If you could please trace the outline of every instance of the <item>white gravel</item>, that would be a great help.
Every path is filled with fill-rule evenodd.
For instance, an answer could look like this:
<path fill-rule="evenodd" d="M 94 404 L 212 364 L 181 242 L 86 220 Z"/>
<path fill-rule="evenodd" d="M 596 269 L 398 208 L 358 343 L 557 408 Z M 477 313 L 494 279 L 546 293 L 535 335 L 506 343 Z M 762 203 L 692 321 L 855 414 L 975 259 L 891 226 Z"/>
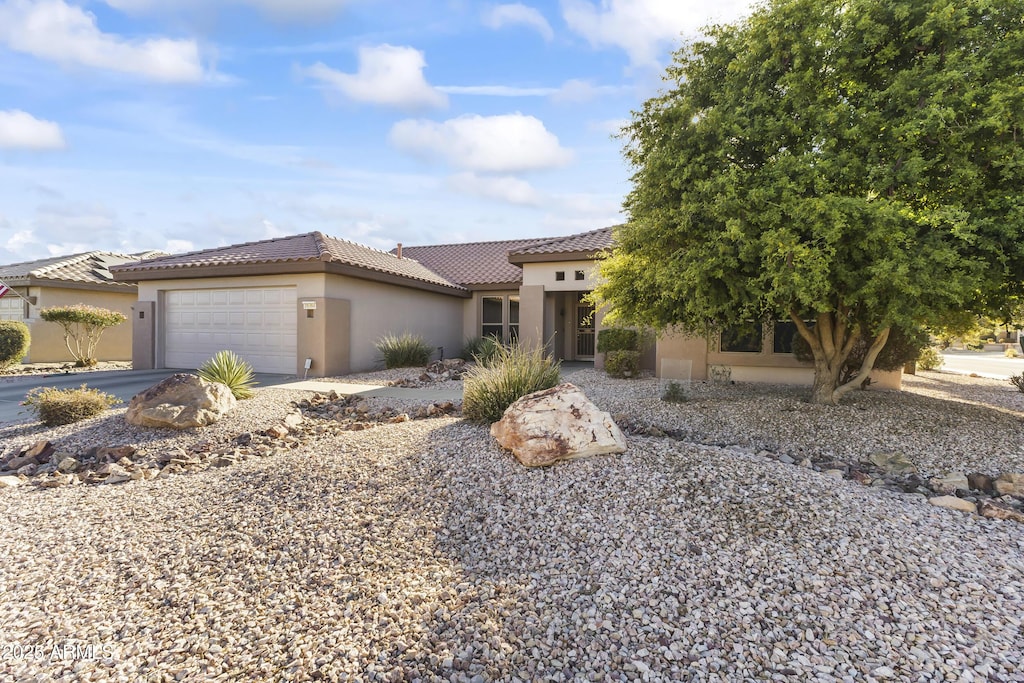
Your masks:
<path fill-rule="evenodd" d="M 310 439 L 295 452 L 192 475 L 106 486 L 0 490 L 0 680 L 791 680 L 1024 681 L 1024 526 L 934 508 L 913 497 L 856 485 L 755 455 L 747 449 L 772 438 L 777 448 L 865 449 L 899 447 L 920 463 L 967 462 L 982 470 L 1021 463 L 1020 412 L 1009 395 L 1000 410 L 928 397 L 924 391 L 951 390 L 980 399 L 995 387 L 934 374 L 912 380 L 915 394 L 857 393 L 846 406 L 826 411 L 802 402 L 803 393 L 742 386 L 693 386 L 691 402 L 671 406 L 656 400 L 656 381 L 614 382 L 587 370 L 570 376 L 604 409 L 685 431 L 715 447 L 665 438 L 629 437 L 628 453 L 526 471 L 495 446 L 484 428 L 446 417 Z M 265 389 L 243 407 L 253 414 L 223 432 L 271 421 L 283 398 Z M 885 430 L 909 420 L 924 431 L 914 443 L 909 429 L 886 437 Z M 924 429 L 944 414 L 943 428 Z"/>

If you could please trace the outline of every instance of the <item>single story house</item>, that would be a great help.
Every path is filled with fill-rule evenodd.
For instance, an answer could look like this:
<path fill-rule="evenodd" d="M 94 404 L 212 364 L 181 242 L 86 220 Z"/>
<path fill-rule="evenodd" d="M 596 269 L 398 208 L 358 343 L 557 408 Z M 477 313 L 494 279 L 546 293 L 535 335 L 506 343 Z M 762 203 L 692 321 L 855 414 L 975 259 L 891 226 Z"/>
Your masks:
<path fill-rule="evenodd" d="M 423 336 L 444 357 L 456 356 L 469 338 L 488 336 L 545 345 L 558 360 L 602 362 L 596 351 L 596 337 L 604 316 L 584 299 L 594 289 L 597 258 L 613 246 L 613 228 L 604 228 L 562 237 L 398 247 L 389 253 L 316 232 L 157 258 L 112 268 L 115 280 L 138 283 L 138 300 L 132 313 L 135 368 L 195 368 L 222 348 L 234 350 L 258 371 L 315 376 L 341 375 L 381 367 L 375 343 L 384 334 L 409 332 Z M 755 326 L 748 330 L 728 330 L 713 340 L 670 334 L 659 337 L 642 362 L 662 378 L 812 383 L 813 367 L 792 357 L 790 322 Z"/>
<path fill-rule="evenodd" d="M 89 252 L 43 259 L 0 266 L 0 280 L 13 290 L 0 299 L 0 319 L 23 321 L 28 325 L 32 339 L 26 362 L 68 362 L 74 360 L 66 346 L 61 326 L 40 319 L 39 310 L 56 306 L 85 304 L 117 311 L 129 316 L 138 296 L 135 283 L 114 280 L 109 268 L 120 264 L 131 263 L 163 253 L 154 251 L 129 254 L 101 251 Z M 132 356 L 132 325 L 127 323 L 105 330 L 96 349 L 98 360 L 130 360 Z"/>

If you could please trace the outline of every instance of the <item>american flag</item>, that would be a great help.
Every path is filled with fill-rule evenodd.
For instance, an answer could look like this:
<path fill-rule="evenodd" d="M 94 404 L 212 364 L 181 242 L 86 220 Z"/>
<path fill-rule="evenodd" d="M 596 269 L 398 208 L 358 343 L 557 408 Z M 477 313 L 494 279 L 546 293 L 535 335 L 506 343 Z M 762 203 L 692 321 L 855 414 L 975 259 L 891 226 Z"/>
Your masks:
<path fill-rule="evenodd" d="M 4 284 L 5 283 L 0 282 L 0 298 L 3 298 L 7 293 L 11 291 L 11 288 Z"/>

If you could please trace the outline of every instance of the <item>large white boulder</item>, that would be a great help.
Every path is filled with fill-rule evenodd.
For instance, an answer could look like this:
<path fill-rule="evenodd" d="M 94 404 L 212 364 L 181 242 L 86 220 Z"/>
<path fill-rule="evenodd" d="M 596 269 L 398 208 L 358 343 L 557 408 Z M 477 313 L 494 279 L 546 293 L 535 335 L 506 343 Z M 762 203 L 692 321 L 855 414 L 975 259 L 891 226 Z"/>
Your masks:
<path fill-rule="evenodd" d="M 490 431 L 501 447 L 511 451 L 522 464 L 528 466 L 547 466 L 559 461 L 595 455 L 625 452 L 626 446 L 625 438 L 609 414 L 600 410 L 573 384 L 564 383 L 552 388 L 532 393 L 518 400 L 508 407 L 500 420 L 492 425 Z"/>
<path fill-rule="evenodd" d="M 182 429 L 205 426 L 214 423 L 236 406 L 237 401 L 227 385 L 207 381 L 193 374 L 177 373 L 133 397 L 126 412 L 126 420 L 131 424 L 148 427 Z"/>

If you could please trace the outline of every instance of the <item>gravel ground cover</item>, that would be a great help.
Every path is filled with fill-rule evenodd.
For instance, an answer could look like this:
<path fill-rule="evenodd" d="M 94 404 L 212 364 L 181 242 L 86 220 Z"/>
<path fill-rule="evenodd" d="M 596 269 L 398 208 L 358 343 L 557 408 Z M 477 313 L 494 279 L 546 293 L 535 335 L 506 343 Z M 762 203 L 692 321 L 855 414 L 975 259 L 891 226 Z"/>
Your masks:
<path fill-rule="evenodd" d="M 823 680 L 1024 681 L 1024 527 L 931 507 L 919 498 L 865 487 L 755 455 L 761 447 L 850 449 L 903 448 L 923 466 L 945 469 L 944 458 L 1021 471 L 1020 406 L 994 384 L 932 373 L 907 382 L 913 393 L 865 392 L 829 413 L 805 403 L 805 391 L 746 386 L 693 385 L 688 402 L 673 406 L 658 401 L 656 380 L 621 382 L 584 370 L 570 377 L 605 410 L 691 433 L 692 440 L 630 436 L 628 453 L 527 471 L 495 446 L 484 428 L 446 417 L 331 435 L 310 434 L 295 452 L 194 475 L 116 485 L 0 491 L 0 680 Z M 264 425 L 294 397 L 268 388 L 215 428 L 236 434 L 242 424 Z M 918 428 L 888 436 L 884 429 L 912 419 Z M 944 414 L 943 429 L 926 427 Z"/>

